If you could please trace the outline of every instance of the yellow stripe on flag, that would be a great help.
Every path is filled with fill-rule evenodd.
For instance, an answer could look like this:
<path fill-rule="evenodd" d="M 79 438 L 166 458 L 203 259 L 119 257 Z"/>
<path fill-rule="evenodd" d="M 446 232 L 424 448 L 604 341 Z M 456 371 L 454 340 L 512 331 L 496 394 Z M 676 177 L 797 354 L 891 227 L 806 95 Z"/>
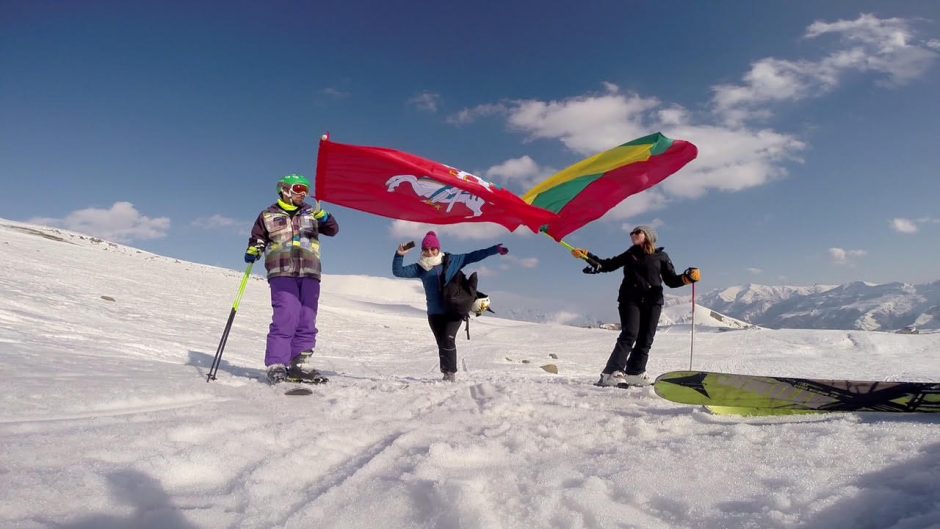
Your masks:
<path fill-rule="evenodd" d="M 544 191 L 586 175 L 601 174 L 625 165 L 646 161 L 651 157 L 651 152 L 654 144 L 646 144 L 642 145 L 629 145 L 619 146 L 579 162 L 555 174 L 526 193 L 522 198 L 526 203 L 532 204 L 536 197 Z"/>

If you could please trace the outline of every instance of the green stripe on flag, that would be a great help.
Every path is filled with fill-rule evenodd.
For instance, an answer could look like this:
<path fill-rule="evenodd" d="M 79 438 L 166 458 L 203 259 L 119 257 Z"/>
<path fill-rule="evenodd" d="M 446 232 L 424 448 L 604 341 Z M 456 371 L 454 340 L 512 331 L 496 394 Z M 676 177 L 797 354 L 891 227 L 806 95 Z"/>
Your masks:
<path fill-rule="evenodd" d="M 656 133 L 640 138 L 624 144 L 622 146 L 652 145 L 651 154 L 653 156 L 661 154 L 671 147 L 673 140 L 665 136 L 661 133 Z"/>
<path fill-rule="evenodd" d="M 557 214 L 573 199 L 585 189 L 589 185 L 600 178 L 604 174 L 595 174 L 582 176 L 551 188 L 540 194 L 533 200 L 532 205 L 551 211 Z"/>

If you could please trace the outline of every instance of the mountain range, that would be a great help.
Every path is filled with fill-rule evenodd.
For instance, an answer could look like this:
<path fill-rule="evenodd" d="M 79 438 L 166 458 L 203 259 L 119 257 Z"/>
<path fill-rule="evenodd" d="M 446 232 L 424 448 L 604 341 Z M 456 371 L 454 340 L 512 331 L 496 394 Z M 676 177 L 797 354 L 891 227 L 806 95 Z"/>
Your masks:
<path fill-rule="evenodd" d="M 751 284 L 706 292 L 698 301 L 716 311 L 758 326 L 773 328 L 868 330 L 894 331 L 910 326 L 922 329 L 940 329 L 940 281 L 916 285 L 900 282 L 877 284 L 858 281 L 839 285 L 818 285 L 809 287 L 773 286 Z"/>

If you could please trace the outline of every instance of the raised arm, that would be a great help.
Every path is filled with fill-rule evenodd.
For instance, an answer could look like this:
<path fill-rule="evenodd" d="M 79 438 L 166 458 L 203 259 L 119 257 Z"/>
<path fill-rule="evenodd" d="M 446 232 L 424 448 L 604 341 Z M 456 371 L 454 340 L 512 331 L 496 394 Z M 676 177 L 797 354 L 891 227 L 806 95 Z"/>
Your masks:
<path fill-rule="evenodd" d="M 403 256 L 396 252 L 393 259 L 392 266 L 392 272 L 395 277 L 408 278 L 418 278 L 420 275 L 420 269 L 416 263 L 407 266 L 403 266 Z"/>
<path fill-rule="evenodd" d="M 321 208 L 319 202 L 316 203 L 314 217 L 317 221 L 318 225 L 318 234 L 329 236 L 334 236 L 338 233 L 339 229 L 338 223 L 333 215 L 324 209 Z"/>

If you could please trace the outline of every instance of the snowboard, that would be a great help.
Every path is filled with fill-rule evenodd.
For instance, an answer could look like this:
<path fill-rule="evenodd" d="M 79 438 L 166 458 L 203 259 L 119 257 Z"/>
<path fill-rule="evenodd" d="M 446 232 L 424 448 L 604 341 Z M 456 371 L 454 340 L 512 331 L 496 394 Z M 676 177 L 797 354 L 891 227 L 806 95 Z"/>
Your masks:
<path fill-rule="evenodd" d="M 653 385 L 656 394 L 665 399 L 682 404 L 703 405 L 715 414 L 766 415 L 831 412 L 884 412 L 903 413 L 922 412 L 933 413 L 940 412 L 940 383 L 926 382 L 896 382 L 812 379 L 748 375 L 697 371 L 674 371 L 659 375 Z"/>

